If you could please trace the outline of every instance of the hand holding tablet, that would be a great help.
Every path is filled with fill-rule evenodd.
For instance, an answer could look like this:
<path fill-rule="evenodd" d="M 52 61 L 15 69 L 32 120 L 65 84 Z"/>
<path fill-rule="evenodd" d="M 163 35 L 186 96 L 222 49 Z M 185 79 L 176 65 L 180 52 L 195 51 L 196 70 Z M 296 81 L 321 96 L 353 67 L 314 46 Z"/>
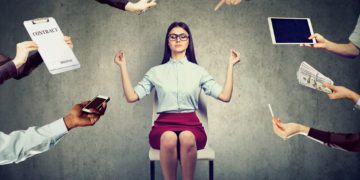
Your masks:
<path fill-rule="evenodd" d="M 314 44 L 300 44 L 301 47 L 309 47 L 314 48 L 327 49 L 329 42 L 328 40 L 321 35 L 317 33 L 313 34 L 308 38 L 316 41 L 316 43 Z"/>

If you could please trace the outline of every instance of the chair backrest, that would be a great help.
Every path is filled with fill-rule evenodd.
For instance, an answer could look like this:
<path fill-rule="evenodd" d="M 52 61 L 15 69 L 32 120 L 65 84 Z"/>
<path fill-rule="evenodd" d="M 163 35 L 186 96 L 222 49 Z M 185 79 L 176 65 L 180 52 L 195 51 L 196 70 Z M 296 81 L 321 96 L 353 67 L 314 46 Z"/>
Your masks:
<path fill-rule="evenodd" d="M 207 110 L 206 101 L 206 95 L 201 91 L 201 92 L 199 96 L 199 101 L 198 108 L 196 111 L 196 113 L 205 130 L 205 131 L 207 135 L 209 131 L 208 122 Z M 153 125 L 158 116 L 157 112 L 158 104 L 158 99 L 156 91 L 155 91 L 154 95 L 153 108 L 152 121 L 152 125 Z"/>

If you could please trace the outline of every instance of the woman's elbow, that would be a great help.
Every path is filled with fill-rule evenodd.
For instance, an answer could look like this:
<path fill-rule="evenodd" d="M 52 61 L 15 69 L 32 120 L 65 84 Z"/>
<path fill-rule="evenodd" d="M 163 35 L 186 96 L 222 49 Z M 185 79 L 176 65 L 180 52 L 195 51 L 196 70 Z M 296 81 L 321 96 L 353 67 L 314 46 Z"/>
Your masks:
<path fill-rule="evenodd" d="M 130 99 L 126 99 L 128 103 L 133 103 L 137 101 L 138 100 Z"/>
<path fill-rule="evenodd" d="M 357 46 L 350 42 L 348 45 L 348 49 L 350 50 L 349 55 L 348 53 L 346 57 L 349 58 L 353 59 L 359 56 L 360 52 L 360 50 Z"/>
<path fill-rule="evenodd" d="M 138 101 L 138 97 L 126 97 L 126 101 L 129 103 L 133 103 L 137 101 Z"/>
<path fill-rule="evenodd" d="M 231 96 L 227 96 L 227 97 L 221 94 L 220 94 L 218 98 L 220 101 L 227 103 L 229 103 L 231 99 Z"/>
<path fill-rule="evenodd" d="M 229 99 L 223 99 L 222 102 L 229 103 L 231 99 L 232 98 L 227 98 Z"/>

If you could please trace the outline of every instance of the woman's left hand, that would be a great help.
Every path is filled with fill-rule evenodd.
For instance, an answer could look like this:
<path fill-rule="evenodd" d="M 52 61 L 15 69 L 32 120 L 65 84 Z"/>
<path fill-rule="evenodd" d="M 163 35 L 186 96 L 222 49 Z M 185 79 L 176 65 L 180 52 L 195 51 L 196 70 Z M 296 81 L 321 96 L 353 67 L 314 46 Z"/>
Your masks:
<path fill-rule="evenodd" d="M 229 63 L 230 65 L 234 65 L 239 62 L 240 62 L 240 53 L 235 50 L 236 49 L 231 49 L 230 52 Z"/>

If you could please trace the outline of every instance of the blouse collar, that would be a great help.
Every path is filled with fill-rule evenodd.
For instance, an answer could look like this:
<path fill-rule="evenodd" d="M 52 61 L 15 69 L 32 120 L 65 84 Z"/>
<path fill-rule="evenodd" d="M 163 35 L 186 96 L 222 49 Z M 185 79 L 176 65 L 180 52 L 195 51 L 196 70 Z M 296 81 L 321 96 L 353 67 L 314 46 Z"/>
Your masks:
<path fill-rule="evenodd" d="M 169 62 L 174 63 L 178 63 L 183 64 L 187 62 L 188 62 L 188 60 L 186 56 L 184 58 L 180 59 L 173 59 L 171 56 Z"/>

